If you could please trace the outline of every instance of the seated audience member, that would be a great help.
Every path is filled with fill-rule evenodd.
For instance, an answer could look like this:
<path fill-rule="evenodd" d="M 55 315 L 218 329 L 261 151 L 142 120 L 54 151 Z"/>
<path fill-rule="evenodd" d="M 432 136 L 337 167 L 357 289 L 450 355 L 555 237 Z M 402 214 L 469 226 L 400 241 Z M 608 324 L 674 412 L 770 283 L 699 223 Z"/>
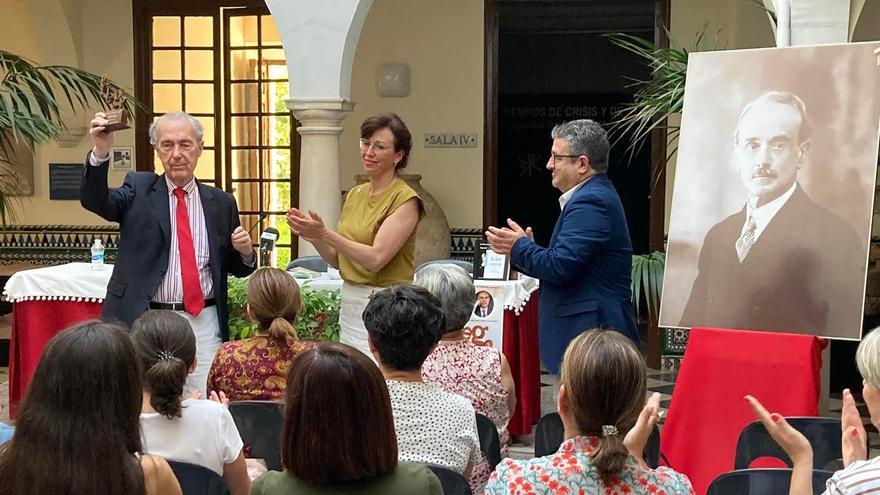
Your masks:
<path fill-rule="evenodd" d="M 859 494 L 880 493 L 880 456 L 868 460 L 867 434 L 850 389 L 844 389 L 841 416 L 842 446 L 841 455 L 845 469 L 837 471 L 827 482 L 824 494 Z M 748 395 L 746 398 L 770 435 L 791 458 L 793 466 L 789 495 L 810 495 L 814 493 L 812 485 L 813 457 L 812 447 L 803 435 L 788 424 L 784 417 L 776 413 L 770 414 L 757 399 Z M 880 331 L 873 329 L 859 344 L 856 354 L 856 363 L 863 380 L 863 397 L 870 415 L 871 424 L 875 427 L 880 426 Z"/>
<path fill-rule="evenodd" d="M 316 348 L 305 351 L 293 363 L 287 378 L 285 420 L 282 442 L 282 456 L 283 472 L 270 471 L 255 481 L 250 495 L 325 494 L 442 495 L 443 491 L 439 481 L 425 465 L 398 463 L 397 444 L 389 396 L 381 374 L 374 363 L 360 351 L 345 344 L 322 342 Z"/>
<path fill-rule="evenodd" d="M 564 426 L 564 440 L 557 453 L 545 457 L 519 461 L 505 459 L 491 476 L 485 494 L 519 494 L 523 485 L 528 484 L 535 493 L 577 493 L 684 494 L 695 493 L 687 477 L 663 466 L 652 471 L 643 461 L 642 454 L 648 438 L 659 417 L 659 394 L 654 393 L 643 408 L 646 391 L 646 365 L 639 351 L 627 337 L 613 330 L 592 329 L 581 334 L 571 341 L 563 357 L 557 407 Z"/>
<path fill-rule="evenodd" d="M 422 381 L 421 366 L 439 340 L 444 328 L 444 320 L 439 301 L 424 288 L 411 285 L 398 285 L 374 293 L 363 313 L 363 320 L 368 332 L 369 346 L 385 379 L 390 394 L 399 451 L 399 460 L 431 464 L 447 468 L 469 477 L 472 467 L 480 460 L 480 454 L 474 408 L 466 398 L 446 391 L 435 385 Z"/>
<path fill-rule="evenodd" d="M 149 310 L 134 322 L 131 335 L 142 372 L 144 384 L 141 424 L 145 452 L 161 456 L 167 459 L 200 465 L 212 470 L 223 477 L 232 495 L 246 495 L 250 487 L 245 458 L 242 452 L 243 443 L 231 415 L 225 406 L 212 400 L 184 399 L 183 394 L 187 376 L 196 369 L 196 338 L 187 320 L 174 312 Z"/>
<path fill-rule="evenodd" d="M 56 494 L 147 495 L 181 495 L 181 488 L 165 459 L 143 454 L 138 419 L 142 397 L 141 379 L 132 343 L 122 327 L 98 321 L 87 321 L 74 326 L 56 335 L 44 349 L 16 421 L 16 432 L 11 441 L 0 447 L 0 490 L 6 495 Z"/>
<path fill-rule="evenodd" d="M 247 312 L 258 328 L 258 334 L 251 338 L 224 343 L 217 352 L 209 373 L 207 385 L 208 391 L 223 392 L 229 400 L 282 400 L 284 392 L 287 371 L 296 355 L 315 344 L 298 341 L 293 325 L 301 309 L 301 296 L 297 283 L 288 273 L 276 268 L 261 268 L 249 277 L 247 291 Z"/>
<path fill-rule="evenodd" d="M 498 431 L 502 447 L 502 456 L 506 456 L 509 437 L 507 426 L 515 407 L 516 401 L 513 378 L 507 361 L 503 354 L 489 346 L 479 346 L 472 344 L 464 334 L 463 330 L 473 313 L 475 288 L 472 278 L 463 268 L 452 264 L 434 264 L 424 266 L 416 272 L 414 284 L 425 288 L 439 299 L 446 323 L 445 328 L 446 332 L 422 366 L 422 378 L 425 382 L 434 384 L 445 390 L 466 397 L 477 411 L 493 421 Z M 474 493 L 481 493 L 492 470 L 483 456 L 472 472 L 470 480 Z"/>

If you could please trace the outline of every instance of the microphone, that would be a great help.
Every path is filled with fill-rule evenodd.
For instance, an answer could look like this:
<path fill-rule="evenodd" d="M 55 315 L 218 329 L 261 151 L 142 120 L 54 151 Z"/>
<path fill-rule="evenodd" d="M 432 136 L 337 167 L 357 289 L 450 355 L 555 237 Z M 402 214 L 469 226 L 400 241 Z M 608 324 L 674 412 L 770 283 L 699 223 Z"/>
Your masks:
<path fill-rule="evenodd" d="M 273 251 L 276 243 L 280 235 L 279 231 L 273 227 L 267 227 L 262 233 L 260 237 L 260 250 L 261 266 L 269 266 L 269 253 Z"/>
<path fill-rule="evenodd" d="M 259 224 L 265 219 L 267 218 L 268 214 L 264 212 L 262 212 L 261 214 L 260 212 L 258 219 L 246 230 L 249 234 L 253 232 L 254 228 Z"/>

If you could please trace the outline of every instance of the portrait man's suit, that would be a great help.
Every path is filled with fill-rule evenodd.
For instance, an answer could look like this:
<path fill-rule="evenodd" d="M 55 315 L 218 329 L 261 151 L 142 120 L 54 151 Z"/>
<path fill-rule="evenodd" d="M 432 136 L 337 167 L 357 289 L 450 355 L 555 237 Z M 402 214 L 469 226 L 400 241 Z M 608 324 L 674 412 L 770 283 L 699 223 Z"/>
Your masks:
<path fill-rule="evenodd" d="M 802 333 L 811 331 L 830 336 L 849 334 L 860 331 L 865 282 L 866 244 L 850 224 L 813 201 L 798 185 L 792 195 L 767 225 L 740 264 L 735 246 L 746 220 L 746 207 L 709 229 L 699 255 L 699 270 L 680 322 L 682 326 L 709 326 L 722 328 L 767 330 Z"/>
<path fill-rule="evenodd" d="M 107 179 L 108 161 L 92 167 L 87 156 L 81 190 L 81 202 L 84 207 L 105 219 L 120 224 L 117 262 L 109 283 L 101 317 L 117 319 L 129 325 L 148 309 L 150 301 L 163 279 L 168 267 L 171 237 L 170 226 L 169 193 L 165 177 L 151 172 L 129 172 L 120 188 L 109 188 Z M 210 255 L 209 262 L 222 340 L 228 339 L 227 275 L 246 276 L 255 269 L 243 263 L 240 253 L 232 247 L 231 234 L 240 224 L 237 207 L 233 197 L 225 191 L 196 182 L 204 212 Z"/>
<path fill-rule="evenodd" d="M 490 299 L 488 306 L 486 308 L 486 313 L 485 317 L 491 314 L 494 307 L 494 301 Z M 482 313 L 482 307 L 478 304 L 477 304 L 474 310 L 474 315 L 480 317 L 484 316 Z"/>
<path fill-rule="evenodd" d="M 613 328 L 635 341 L 639 340 L 631 299 L 630 277 L 632 264 L 632 248 L 622 204 L 613 184 L 606 174 L 600 173 L 587 180 L 566 203 L 557 221 L 548 247 L 541 247 L 525 236 L 517 240 L 511 252 L 511 264 L 520 271 L 540 280 L 539 330 L 540 352 L 543 363 L 551 373 L 558 373 L 564 351 L 571 340 L 584 331 L 594 328 Z"/>

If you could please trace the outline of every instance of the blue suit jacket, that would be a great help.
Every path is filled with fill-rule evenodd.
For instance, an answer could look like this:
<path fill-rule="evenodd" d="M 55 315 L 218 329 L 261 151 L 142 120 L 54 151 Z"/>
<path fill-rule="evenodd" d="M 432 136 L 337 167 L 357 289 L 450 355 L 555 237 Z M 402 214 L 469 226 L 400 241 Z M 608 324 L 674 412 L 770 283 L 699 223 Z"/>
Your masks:
<path fill-rule="evenodd" d="M 147 309 L 167 270 L 171 238 L 168 190 L 164 177 L 151 172 L 130 172 L 120 188 L 109 188 L 107 178 L 109 160 L 98 166 L 91 166 L 87 157 L 81 190 L 81 205 L 106 220 L 120 223 L 120 233 L 117 262 L 108 285 L 101 317 L 119 320 L 130 325 Z M 226 192 L 197 182 L 207 228 L 214 296 L 216 301 L 222 339 L 228 341 L 227 273 L 242 277 L 254 272 L 254 268 L 243 264 L 240 253 L 231 246 L 231 233 L 241 224 L 234 198 Z"/>
<path fill-rule="evenodd" d="M 548 248 L 540 247 L 528 238 L 519 238 L 512 250 L 510 263 L 520 271 L 540 280 L 539 333 L 541 359 L 550 373 L 558 373 L 564 352 L 569 342 L 583 331 L 595 328 L 611 328 L 619 331 L 638 343 L 639 339 L 631 299 L 631 286 L 632 249 L 623 208 L 618 195 L 606 174 L 598 174 L 583 184 L 567 202 L 558 219 Z"/>

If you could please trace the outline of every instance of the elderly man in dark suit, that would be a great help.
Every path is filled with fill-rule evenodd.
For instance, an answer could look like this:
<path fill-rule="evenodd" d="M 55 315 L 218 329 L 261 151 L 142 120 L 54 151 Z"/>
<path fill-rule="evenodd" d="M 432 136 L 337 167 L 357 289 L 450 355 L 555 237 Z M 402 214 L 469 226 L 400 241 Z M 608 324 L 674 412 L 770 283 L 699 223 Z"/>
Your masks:
<path fill-rule="evenodd" d="M 553 143 L 546 168 L 552 172 L 552 185 L 561 191 L 560 204 L 561 210 L 548 247 L 539 246 L 533 241 L 530 228 L 524 230 L 514 221 L 508 219 L 508 228 L 490 227 L 486 234 L 493 251 L 511 256 L 511 265 L 521 272 L 540 279 L 539 334 L 541 359 L 551 373 L 558 373 L 563 353 L 571 339 L 586 330 L 602 327 L 617 330 L 638 344 L 639 338 L 631 302 L 630 276 L 632 264 L 632 248 L 623 208 L 619 196 L 607 175 L 610 147 L 605 131 L 596 122 L 589 120 L 576 120 L 556 126 L 552 131 Z"/>
<path fill-rule="evenodd" d="M 81 204 L 106 220 L 119 223 L 121 232 L 117 262 L 107 288 L 102 317 L 121 320 L 129 325 L 149 308 L 177 311 L 190 321 L 197 339 L 197 368 L 188 381 L 190 388 L 205 392 L 207 373 L 219 344 L 228 338 L 227 275 L 245 276 L 253 272 L 256 258 L 249 233 L 241 227 L 235 200 L 230 194 L 199 182 L 194 177 L 194 171 L 203 148 L 202 127 L 196 119 L 183 112 L 166 113 L 150 127 L 150 139 L 166 171 L 161 176 L 151 172 L 130 172 L 120 188 L 109 188 L 107 176 L 113 134 L 105 131 L 106 116 L 99 111 L 89 125 L 94 146 L 87 157 L 81 192 Z"/>
<path fill-rule="evenodd" d="M 747 104 L 740 114 L 734 138 L 734 160 L 747 194 L 746 203 L 741 210 L 712 227 L 705 237 L 699 259 L 699 270 L 680 322 L 681 326 L 701 326 L 793 332 L 811 332 L 831 336 L 853 336 L 859 333 L 865 287 L 866 239 L 859 236 L 851 225 L 812 200 L 797 181 L 799 171 L 808 159 L 811 131 L 804 102 L 797 96 L 787 92 L 769 91 Z"/>

